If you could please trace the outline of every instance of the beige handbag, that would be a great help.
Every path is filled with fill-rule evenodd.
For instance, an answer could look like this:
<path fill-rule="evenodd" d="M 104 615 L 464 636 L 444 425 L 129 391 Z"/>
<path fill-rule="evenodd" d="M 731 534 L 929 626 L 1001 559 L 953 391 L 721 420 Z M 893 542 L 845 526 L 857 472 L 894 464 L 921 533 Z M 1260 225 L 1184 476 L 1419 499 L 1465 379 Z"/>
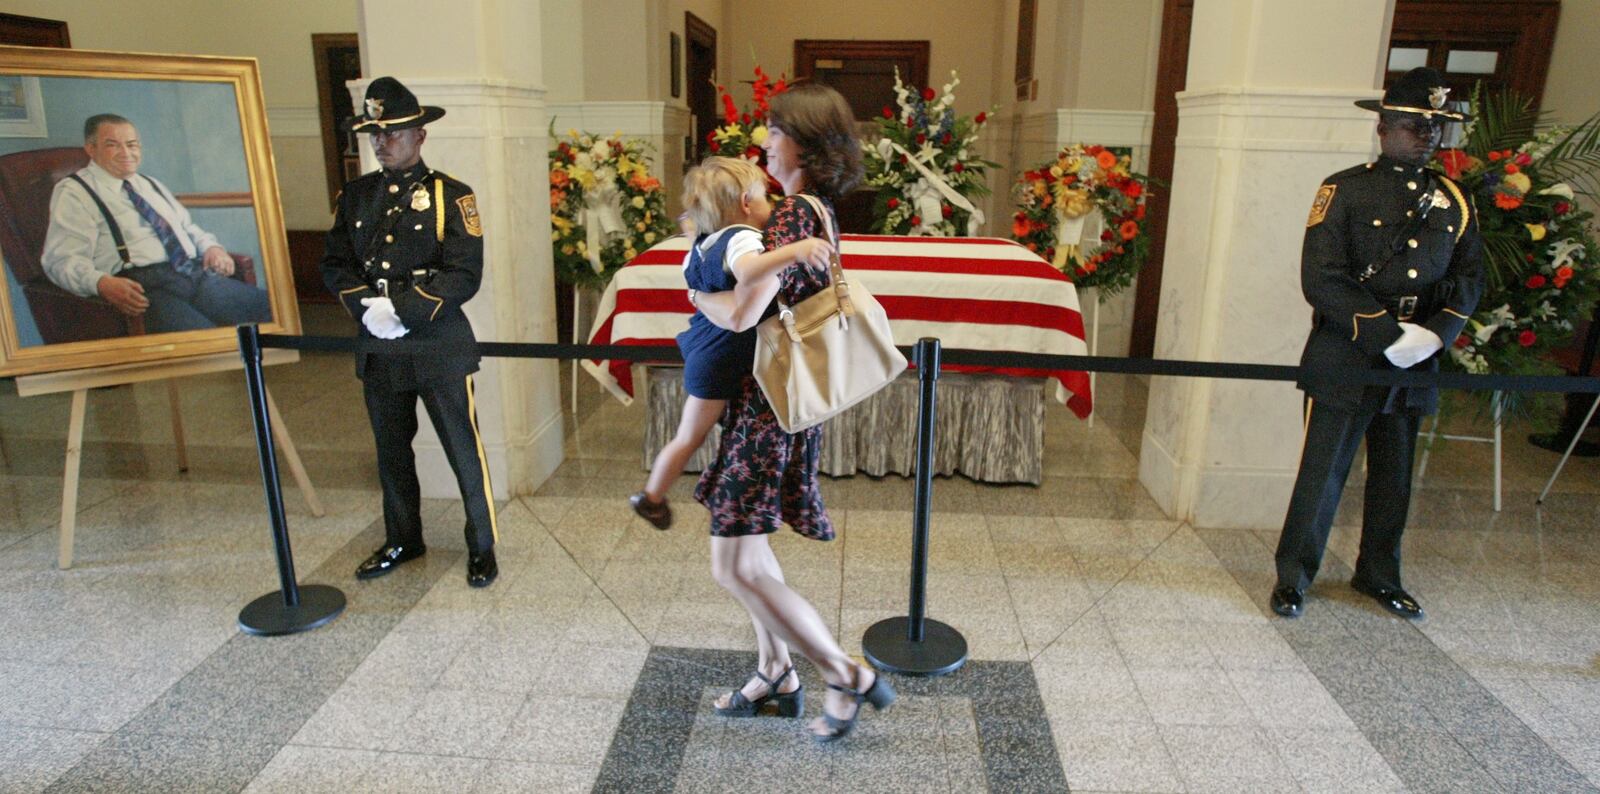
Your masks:
<path fill-rule="evenodd" d="M 754 375 L 784 431 L 793 434 L 823 422 L 882 389 L 907 368 L 907 359 L 896 349 L 885 311 L 866 289 L 844 273 L 838 255 L 839 241 L 830 212 L 815 198 L 802 194 L 823 224 L 835 251 L 829 266 L 829 286 L 792 307 L 779 305 L 780 313 L 758 324 Z"/>

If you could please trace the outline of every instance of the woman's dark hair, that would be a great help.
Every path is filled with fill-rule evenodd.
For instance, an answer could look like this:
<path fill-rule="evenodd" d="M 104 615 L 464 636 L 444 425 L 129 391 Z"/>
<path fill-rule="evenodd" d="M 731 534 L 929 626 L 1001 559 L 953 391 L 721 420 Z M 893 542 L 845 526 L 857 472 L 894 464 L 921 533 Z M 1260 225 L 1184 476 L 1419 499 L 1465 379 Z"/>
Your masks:
<path fill-rule="evenodd" d="M 769 123 L 794 140 L 800 152 L 800 162 L 809 191 L 826 198 L 837 199 L 850 192 L 861 182 L 864 173 L 861 146 L 856 134 L 853 114 L 846 100 L 833 88 L 815 83 L 803 83 L 773 97 L 769 108 Z"/>

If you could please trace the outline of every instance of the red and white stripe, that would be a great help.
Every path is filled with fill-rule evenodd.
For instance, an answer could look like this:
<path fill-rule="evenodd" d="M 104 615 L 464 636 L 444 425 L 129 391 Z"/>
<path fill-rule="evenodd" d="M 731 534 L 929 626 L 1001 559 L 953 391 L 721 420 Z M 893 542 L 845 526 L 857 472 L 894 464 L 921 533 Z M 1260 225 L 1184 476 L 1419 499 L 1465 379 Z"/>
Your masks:
<path fill-rule="evenodd" d="M 924 336 L 938 337 L 945 348 L 1071 355 L 1087 354 L 1082 318 L 1074 285 L 1040 257 L 1012 241 L 993 238 L 925 238 L 844 234 L 841 243 L 842 264 L 885 307 L 897 344 L 909 344 Z M 682 236 L 669 239 L 642 253 L 618 272 L 600 299 L 590 343 L 600 345 L 672 345 L 693 312 L 681 267 L 690 242 Z M 1090 384 L 1086 373 L 972 366 L 946 366 L 947 370 L 1053 378 L 1060 384 L 1056 396 L 1082 418 L 1091 412 Z M 629 362 L 583 361 L 583 367 L 625 403 L 631 402 L 633 389 Z"/>

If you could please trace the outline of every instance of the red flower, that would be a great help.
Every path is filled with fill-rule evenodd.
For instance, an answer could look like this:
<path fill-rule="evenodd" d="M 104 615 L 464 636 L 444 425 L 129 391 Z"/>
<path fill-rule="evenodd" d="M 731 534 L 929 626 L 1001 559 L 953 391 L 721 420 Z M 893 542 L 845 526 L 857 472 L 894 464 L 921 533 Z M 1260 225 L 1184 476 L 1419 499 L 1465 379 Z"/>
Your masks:
<path fill-rule="evenodd" d="M 1126 186 L 1122 187 L 1122 191 L 1129 199 L 1137 199 L 1142 194 L 1143 186 L 1138 182 L 1133 180 L 1129 180 Z"/>
<path fill-rule="evenodd" d="M 915 142 L 919 145 L 925 144 L 927 139 L 925 134 L 919 132 L 915 137 Z"/>
<path fill-rule="evenodd" d="M 1540 274 L 1535 274 L 1526 279 L 1525 286 L 1530 289 L 1537 289 L 1543 287 L 1547 282 L 1546 277 Z"/>
<path fill-rule="evenodd" d="M 1137 237 L 1139 230 L 1138 224 L 1132 221 L 1125 221 L 1119 228 L 1119 232 L 1122 240 L 1129 241 Z"/>
<path fill-rule="evenodd" d="M 1102 242 L 1109 242 L 1113 237 L 1113 232 L 1108 229 L 1103 231 L 1100 237 Z"/>
<path fill-rule="evenodd" d="M 1571 204 L 1568 202 L 1562 201 L 1556 203 L 1553 208 L 1554 213 L 1557 215 L 1563 215 L 1571 211 Z"/>
<path fill-rule="evenodd" d="M 1555 286 L 1559 289 L 1564 289 L 1565 285 L 1573 277 L 1573 269 L 1569 266 L 1562 266 L 1555 271 L 1554 276 L 1554 280 Z"/>
<path fill-rule="evenodd" d="M 1082 267 L 1078 267 L 1074 269 L 1074 273 L 1077 278 L 1081 278 L 1087 275 L 1088 271 Z"/>
<path fill-rule="evenodd" d="M 1463 151 L 1459 149 L 1448 149 L 1438 153 L 1436 157 L 1444 168 L 1448 177 L 1452 179 L 1459 179 L 1462 172 L 1470 163 L 1470 157 Z"/>
<path fill-rule="evenodd" d="M 752 145 L 745 150 L 744 155 L 747 158 L 756 158 L 760 156 L 762 152 L 762 148 Z"/>
<path fill-rule="evenodd" d="M 914 226 L 921 225 L 922 221 L 920 215 L 914 215 L 910 219 L 911 224 Z"/>
<path fill-rule="evenodd" d="M 1146 215 L 1146 205 L 1140 204 L 1135 208 L 1134 217 L 1137 220 L 1143 220 Z"/>
<path fill-rule="evenodd" d="M 709 142 L 714 141 L 717 130 L 711 130 L 706 134 L 705 139 Z"/>
<path fill-rule="evenodd" d="M 885 105 L 882 109 L 882 114 L 884 118 L 888 119 L 892 119 L 895 115 L 889 105 Z"/>
<path fill-rule="evenodd" d="M 749 124 L 751 121 L 751 114 L 747 112 L 742 115 L 741 119 L 744 124 Z"/>
<path fill-rule="evenodd" d="M 941 211 L 943 217 L 948 218 L 952 216 L 953 209 L 950 205 L 946 204 L 941 204 Z"/>
<path fill-rule="evenodd" d="M 963 172 L 965 167 L 964 164 L 965 163 L 957 162 L 952 165 L 952 170 L 956 172 Z"/>
<path fill-rule="evenodd" d="M 1014 238 L 1019 238 L 1026 237 L 1030 231 L 1028 222 L 1026 217 L 1023 212 L 1018 212 L 1014 218 L 1012 230 Z"/>
<path fill-rule="evenodd" d="M 887 201 L 887 207 L 891 210 L 896 209 L 900 203 L 899 199 L 894 197 L 890 197 Z"/>
<path fill-rule="evenodd" d="M 1043 253 L 1043 258 L 1047 260 L 1053 260 L 1055 255 L 1055 247 L 1050 247 L 1045 249 Z"/>
<path fill-rule="evenodd" d="M 986 123 L 987 117 L 986 112 L 979 112 L 975 118 L 975 123 L 980 125 Z"/>
<path fill-rule="evenodd" d="M 720 143 L 714 140 L 710 140 L 709 147 L 712 152 L 720 152 L 721 147 Z"/>
<path fill-rule="evenodd" d="M 1537 340 L 1537 335 L 1531 330 L 1523 330 L 1518 337 L 1518 343 L 1524 347 L 1531 347 Z"/>
<path fill-rule="evenodd" d="M 1471 344 L 1471 337 L 1466 334 L 1460 334 L 1455 340 L 1453 344 L 1457 348 L 1465 348 Z"/>
<path fill-rule="evenodd" d="M 1488 160 L 1491 162 L 1497 162 L 1503 157 L 1499 151 L 1490 151 L 1487 156 Z"/>
<path fill-rule="evenodd" d="M 1527 166 L 1531 164 L 1532 160 L 1531 155 L 1525 152 L 1516 155 L 1514 161 L 1520 166 Z"/>
<path fill-rule="evenodd" d="M 1519 173 L 1520 169 L 1515 163 L 1508 163 L 1503 167 L 1506 174 L 1514 174 Z"/>
<path fill-rule="evenodd" d="M 933 89 L 931 87 L 923 89 L 922 96 L 925 101 L 933 101 L 936 95 Z"/>
<path fill-rule="evenodd" d="M 947 132 L 941 137 L 940 141 L 941 145 L 947 145 L 951 143 L 952 139 L 952 134 Z"/>
<path fill-rule="evenodd" d="M 1089 273 L 1094 273 L 1097 269 L 1098 266 L 1095 263 L 1091 262 L 1084 266 L 1084 269 Z"/>
<path fill-rule="evenodd" d="M 1495 206 L 1501 209 L 1509 211 L 1514 210 L 1522 205 L 1523 199 L 1520 197 L 1501 192 L 1496 192 L 1494 198 Z"/>

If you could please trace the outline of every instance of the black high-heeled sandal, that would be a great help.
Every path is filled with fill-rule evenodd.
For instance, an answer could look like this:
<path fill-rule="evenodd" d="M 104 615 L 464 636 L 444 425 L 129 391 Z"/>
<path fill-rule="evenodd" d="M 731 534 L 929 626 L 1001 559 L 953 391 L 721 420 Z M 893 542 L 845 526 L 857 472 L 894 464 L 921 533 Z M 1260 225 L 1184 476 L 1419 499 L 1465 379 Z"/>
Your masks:
<path fill-rule="evenodd" d="M 840 740 L 849 735 L 854 729 L 863 708 L 863 702 L 870 703 L 877 712 L 888 708 L 897 698 L 897 694 L 881 673 L 877 673 L 871 686 L 862 691 L 831 683 L 827 684 L 828 688 L 849 695 L 854 702 L 854 710 L 848 719 L 841 719 L 827 713 L 824 706 L 823 719 L 832 732 L 827 734 L 812 733 L 813 738 L 820 743 L 828 743 Z"/>
<path fill-rule="evenodd" d="M 727 707 L 713 707 L 717 714 L 728 717 L 755 717 L 766 703 L 773 702 L 776 706 L 778 716 L 791 718 L 800 717 L 803 711 L 804 697 L 803 684 L 791 692 L 779 692 L 778 687 L 788 676 L 796 672 L 791 664 L 779 676 L 769 679 L 758 669 L 754 675 L 769 687 L 766 694 L 754 700 L 747 698 L 740 689 L 733 691 Z"/>

